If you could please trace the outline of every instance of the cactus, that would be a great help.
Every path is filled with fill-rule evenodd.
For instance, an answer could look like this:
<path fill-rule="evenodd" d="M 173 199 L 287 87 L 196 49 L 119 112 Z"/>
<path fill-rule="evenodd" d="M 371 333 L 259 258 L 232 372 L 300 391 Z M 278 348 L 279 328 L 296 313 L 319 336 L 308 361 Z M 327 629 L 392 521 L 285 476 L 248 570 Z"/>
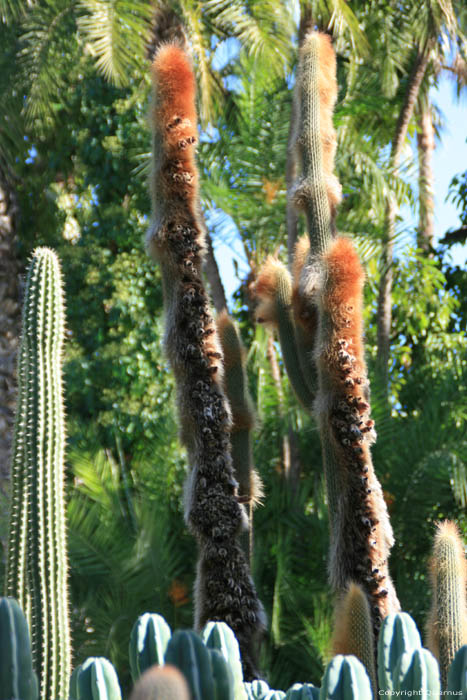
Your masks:
<path fill-rule="evenodd" d="M 164 664 L 164 657 L 168 643 L 171 637 L 171 629 L 162 616 L 156 614 L 146 613 L 138 618 L 133 627 L 131 634 L 129 648 L 129 656 L 131 673 L 134 683 L 139 678 L 144 671 L 155 664 L 160 665 Z"/>
<path fill-rule="evenodd" d="M 199 636 L 191 630 L 176 631 L 169 642 L 165 656 L 165 663 L 170 664 L 178 668 L 183 674 L 188 683 L 192 696 L 192 700 L 215 700 L 215 690 L 209 653 Z"/>
<path fill-rule="evenodd" d="M 136 684 L 129 699 L 131 700 L 190 700 L 190 696 L 187 683 L 184 677 L 176 667 L 166 665 L 163 667 L 154 666 L 144 672 Z"/>
<path fill-rule="evenodd" d="M 292 282 L 288 270 L 277 258 L 269 256 L 260 271 L 253 291 L 259 302 L 256 312 L 256 318 L 258 322 L 270 324 L 277 329 L 285 366 L 291 385 L 298 399 L 305 409 L 311 412 L 314 398 L 314 377 L 310 377 L 310 369 L 305 373 L 304 368 L 300 361 L 292 301 Z M 312 368 L 311 357 L 305 367 Z"/>
<path fill-rule="evenodd" d="M 285 692 L 280 690 L 270 690 L 266 695 L 262 696 L 262 700 L 283 700 L 286 696 Z"/>
<path fill-rule="evenodd" d="M 443 686 L 446 686 L 448 669 L 458 649 L 467 643 L 467 605 L 466 596 L 467 574 L 467 565 L 463 545 L 455 523 L 448 521 L 438 524 L 431 561 L 431 578 L 433 594 L 431 609 L 427 624 L 428 640 L 428 646 L 439 662 Z"/>
<path fill-rule="evenodd" d="M 292 687 L 288 689 L 285 696 L 285 700 L 319 700 L 320 689 L 309 683 L 302 684 L 300 683 L 295 683 Z"/>
<path fill-rule="evenodd" d="M 369 412 L 369 391 L 362 339 L 362 297 L 364 274 L 357 255 L 349 240 L 335 237 L 334 213 L 340 197 L 340 187 L 333 173 L 333 164 L 336 140 L 332 120 L 332 110 L 337 95 L 336 60 L 328 37 L 312 32 L 305 37 L 301 50 L 295 97 L 300 118 L 297 122 L 296 145 L 303 169 L 290 193 L 297 207 L 306 214 L 309 242 L 308 258 L 306 244 L 298 242 L 294 267 L 294 303 L 296 323 L 309 338 L 309 345 L 313 347 L 318 376 L 318 390 L 314 406 L 320 430 L 329 507 L 331 536 L 329 567 L 331 586 L 341 594 L 351 580 L 362 585 L 369 598 L 374 630 L 377 634 L 382 618 L 400 608 L 388 571 L 388 559 L 393 537 L 381 488 L 374 471 L 369 448 L 375 436 Z"/>
<path fill-rule="evenodd" d="M 336 655 L 331 661 L 327 667 L 323 678 L 322 685 L 319 696 L 320 700 L 372 700 L 373 697 L 370 684 L 370 680 L 363 665 L 353 656 Z"/>
<path fill-rule="evenodd" d="M 427 649 L 414 649 L 410 651 L 405 652 L 400 656 L 395 668 L 393 676 L 394 692 L 396 694 L 405 691 L 404 695 L 411 691 L 428 700 L 428 698 L 439 698 L 440 692 L 440 681 L 439 668 L 435 658 Z"/>
<path fill-rule="evenodd" d="M 235 690 L 235 700 L 246 700 L 246 694 L 243 682 L 243 675 L 239 648 L 238 643 L 232 630 L 225 623 L 217 622 L 209 622 L 202 632 L 202 638 L 205 644 L 208 649 L 215 649 L 221 652 L 231 669 L 233 674 Z"/>
<path fill-rule="evenodd" d="M 31 647 L 27 623 L 24 615 L 16 600 L 9 598 L 0 598 L 0 700 L 11 700 L 11 698 L 17 698 L 21 700 L 37 700 L 38 694 L 38 682 L 32 667 Z"/>
<path fill-rule="evenodd" d="M 208 620 L 224 620 L 234 629 L 240 645 L 246 678 L 255 678 L 257 646 L 265 628 L 265 617 L 251 578 L 248 562 L 239 541 L 242 526 L 247 526 L 246 514 L 237 497 L 237 483 L 233 474 L 230 438 L 231 419 L 229 407 L 223 389 L 222 354 L 201 274 L 201 268 L 205 251 L 204 230 L 200 219 L 197 188 L 198 176 L 195 163 L 194 144 L 197 139 L 194 78 L 191 63 L 181 47 L 165 43 L 156 52 L 152 66 L 155 95 L 153 112 L 154 142 L 153 184 L 152 188 L 154 216 L 147 238 L 148 251 L 160 262 L 166 315 L 165 345 L 176 379 L 182 442 L 186 445 L 191 468 L 186 487 L 185 510 L 187 521 L 198 542 L 199 558 L 195 588 L 195 627 L 199 631 Z"/>
<path fill-rule="evenodd" d="M 253 509 L 260 501 L 263 494 L 261 480 L 253 465 L 252 432 L 255 422 L 255 414 L 251 397 L 248 388 L 248 381 L 245 364 L 245 352 L 238 329 L 227 313 L 223 312 L 217 317 L 217 327 L 224 358 L 224 388 L 232 413 L 231 441 L 233 470 L 238 483 L 239 501 L 245 504 L 248 511 L 249 529 L 241 534 L 242 546 L 250 561 L 252 557 L 253 545 Z"/>
<path fill-rule="evenodd" d="M 449 669 L 447 680 L 447 690 L 454 694 L 461 697 L 461 700 L 467 700 L 467 645 L 463 645 L 457 652 Z"/>
<path fill-rule="evenodd" d="M 419 632 L 412 618 L 406 613 L 397 613 L 388 615 L 383 622 L 380 632 L 378 643 L 378 677 L 380 689 L 386 691 L 392 692 L 394 689 L 394 684 L 393 677 L 396 665 L 399 659 L 404 653 L 408 653 L 416 649 L 420 649 L 422 646 Z"/>
<path fill-rule="evenodd" d="M 61 272 L 55 252 L 46 248 L 37 248 L 33 255 L 28 273 L 23 313 L 23 334 L 19 354 L 19 392 L 12 467 L 12 495 L 8 550 L 6 585 L 7 594 L 17 599 L 27 615 L 31 632 L 33 661 L 40 680 L 40 697 L 45 700 L 66 695 L 71 664 L 71 648 L 69 626 L 64 488 L 65 419 L 62 398 L 62 352 L 65 318 Z"/>
<path fill-rule="evenodd" d="M 365 667 L 371 682 L 372 689 L 375 694 L 377 688 L 374 653 L 374 639 L 371 616 L 368 600 L 362 588 L 356 584 L 351 583 L 347 592 L 342 598 L 336 608 L 333 644 L 333 654 L 352 655 L 358 658 Z"/>
<path fill-rule="evenodd" d="M 261 700 L 270 690 L 269 685 L 263 680 L 254 680 L 256 681 L 244 683 L 244 686 L 247 693 L 248 700 Z"/>
<path fill-rule="evenodd" d="M 209 649 L 208 651 L 211 664 L 213 683 L 214 683 L 215 695 L 216 700 L 237 700 L 234 688 L 234 676 L 231 668 L 221 652 L 216 649 Z"/>
<path fill-rule="evenodd" d="M 69 692 L 70 700 L 122 700 L 121 692 L 116 671 L 110 661 L 103 657 L 90 657 L 82 664 L 77 667 L 73 673 L 70 682 L 70 687 Z"/>

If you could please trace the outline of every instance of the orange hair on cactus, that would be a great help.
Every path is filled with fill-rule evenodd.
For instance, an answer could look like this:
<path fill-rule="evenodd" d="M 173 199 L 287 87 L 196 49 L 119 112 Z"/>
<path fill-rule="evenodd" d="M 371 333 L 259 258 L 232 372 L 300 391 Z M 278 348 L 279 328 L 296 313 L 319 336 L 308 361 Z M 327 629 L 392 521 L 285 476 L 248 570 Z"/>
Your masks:
<path fill-rule="evenodd" d="M 333 459 L 339 478 L 329 475 L 328 490 L 334 520 L 329 568 L 333 587 L 337 590 L 343 590 L 350 579 L 362 585 L 369 596 L 375 632 L 386 615 L 399 609 L 399 605 L 388 570 L 388 559 L 393 537 L 383 493 L 372 464 L 370 445 L 375 440 L 374 423 L 370 416 L 369 389 L 363 343 L 362 299 L 364 272 L 357 253 L 349 239 L 336 238 L 323 258 L 325 269 L 322 288 L 319 296 L 321 323 L 316 352 L 320 385 L 315 407 Z"/>
<path fill-rule="evenodd" d="M 257 322 L 277 326 L 278 321 L 277 317 L 276 296 L 280 274 L 286 273 L 286 269 L 282 262 L 275 256 L 269 255 L 260 270 L 254 286 L 253 293 L 258 300 L 258 304 L 255 314 Z"/>

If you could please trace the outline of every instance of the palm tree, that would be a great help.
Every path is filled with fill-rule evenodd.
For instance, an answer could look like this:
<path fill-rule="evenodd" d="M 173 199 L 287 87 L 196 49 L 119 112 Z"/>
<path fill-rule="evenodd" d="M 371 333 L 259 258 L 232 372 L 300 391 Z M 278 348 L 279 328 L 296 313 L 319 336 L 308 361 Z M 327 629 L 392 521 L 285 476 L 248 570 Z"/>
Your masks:
<path fill-rule="evenodd" d="M 451 47 L 456 43 L 459 30 L 458 19 L 458 12 L 460 5 L 449 2 L 428 2 L 426 3 L 403 4 L 398 13 L 402 33 L 409 31 L 413 38 L 409 59 L 410 70 L 405 81 L 402 100 L 393 136 L 391 141 L 390 162 L 394 174 L 398 177 L 409 125 L 412 118 L 419 93 L 428 68 L 432 61 L 446 50 L 446 46 Z M 394 244 L 398 206 L 396 199 L 393 194 L 387 200 L 378 304 L 378 371 L 381 388 L 388 393 L 390 337 L 391 336 L 393 268 Z"/>

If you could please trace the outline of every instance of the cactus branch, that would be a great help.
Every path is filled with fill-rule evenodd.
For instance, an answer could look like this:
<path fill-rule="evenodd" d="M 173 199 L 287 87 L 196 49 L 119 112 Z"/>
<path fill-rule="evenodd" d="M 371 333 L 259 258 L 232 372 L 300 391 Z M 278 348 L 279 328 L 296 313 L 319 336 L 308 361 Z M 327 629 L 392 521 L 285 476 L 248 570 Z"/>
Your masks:
<path fill-rule="evenodd" d="M 238 502 L 236 481 L 233 473 L 230 438 L 231 421 L 230 410 L 223 389 L 222 353 L 201 273 L 205 249 L 204 233 L 199 212 L 194 145 L 197 139 L 194 78 L 191 64 L 185 52 L 178 46 L 165 44 L 156 52 L 152 66 L 155 98 L 153 107 L 154 153 L 152 188 L 154 216 L 147 238 L 148 250 L 159 261 L 162 272 L 166 318 L 165 345 L 176 379 L 182 441 L 186 444 L 191 470 L 187 481 L 185 505 L 187 521 L 198 542 L 199 558 L 195 591 L 195 626 L 200 630 L 208 620 L 227 621 L 239 639 L 246 676 L 252 678 L 256 673 L 255 645 L 264 628 L 264 614 L 252 581 L 247 561 L 239 541 L 240 533 L 247 520 L 243 506 Z"/>
<path fill-rule="evenodd" d="M 19 397 L 15 436 L 12 475 L 13 486 L 7 568 L 7 594 L 18 599 L 21 605 L 29 614 L 34 664 L 40 678 L 40 696 L 43 700 L 66 695 L 71 662 L 71 652 L 69 627 L 64 489 L 64 464 L 65 430 L 61 369 L 65 318 L 61 274 L 57 256 L 48 248 L 39 248 L 34 253 L 28 274 L 23 317 L 23 332 L 19 361 Z"/>

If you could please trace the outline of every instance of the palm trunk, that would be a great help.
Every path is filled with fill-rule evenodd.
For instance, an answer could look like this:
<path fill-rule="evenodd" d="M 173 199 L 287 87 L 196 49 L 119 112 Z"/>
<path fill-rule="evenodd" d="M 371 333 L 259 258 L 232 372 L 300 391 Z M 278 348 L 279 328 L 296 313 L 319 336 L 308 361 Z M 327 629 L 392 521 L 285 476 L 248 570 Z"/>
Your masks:
<path fill-rule="evenodd" d="M 0 491 L 3 495 L 8 488 L 10 469 L 10 455 L 14 418 L 16 387 L 16 359 L 20 333 L 21 315 L 19 299 L 19 266 L 16 255 L 16 217 L 17 207 L 13 190 L 7 177 L 0 166 L 0 326 L 1 330 L 0 339 Z"/>
<path fill-rule="evenodd" d="M 418 247 L 429 253 L 432 247 L 434 232 L 434 185 L 433 156 L 435 145 L 435 136 L 431 111 L 429 102 L 422 110 L 419 119 L 419 131 L 417 135 L 417 139 L 419 163 L 419 208 Z"/>
<path fill-rule="evenodd" d="M 377 329 L 378 351 L 378 375 L 383 392 L 388 393 L 389 373 L 389 357 L 392 316 L 393 253 L 396 222 L 398 207 L 394 195 L 392 195 L 387 205 L 385 228 L 385 233 L 383 241 L 382 267 L 378 303 L 378 325 Z M 403 104 L 400 111 L 391 150 L 391 162 L 395 177 L 399 174 L 400 161 L 407 134 L 408 126 L 413 114 L 422 81 L 426 71 L 429 60 L 429 46 L 417 53 L 408 82 Z"/>

